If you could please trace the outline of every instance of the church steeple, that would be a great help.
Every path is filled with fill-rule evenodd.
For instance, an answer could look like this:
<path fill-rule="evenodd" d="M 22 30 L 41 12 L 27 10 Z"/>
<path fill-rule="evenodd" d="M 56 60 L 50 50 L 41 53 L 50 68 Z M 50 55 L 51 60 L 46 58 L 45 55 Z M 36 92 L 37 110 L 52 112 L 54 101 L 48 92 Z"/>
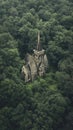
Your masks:
<path fill-rule="evenodd" d="M 40 39 L 40 32 L 38 30 L 38 39 L 37 46 L 37 50 L 40 51 L 41 50 Z"/>

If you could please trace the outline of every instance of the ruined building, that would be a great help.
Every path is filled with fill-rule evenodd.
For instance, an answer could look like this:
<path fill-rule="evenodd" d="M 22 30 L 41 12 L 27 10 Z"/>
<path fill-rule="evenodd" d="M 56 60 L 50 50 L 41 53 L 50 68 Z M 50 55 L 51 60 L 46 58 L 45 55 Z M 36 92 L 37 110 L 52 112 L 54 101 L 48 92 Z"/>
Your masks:
<path fill-rule="evenodd" d="M 22 72 L 25 82 L 34 81 L 32 80 L 36 79 L 37 76 L 43 76 L 45 74 L 48 67 L 48 62 L 47 57 L 45 53 L 45 50 L 43 49 L 41 49 L 40 42 L 40 33 L 38 33 L 38 38 L 37 49 L 35 50 L 33 50 L 33 55 L 27 54 L 26 57 L 25 63 L 22 68 Z"/>

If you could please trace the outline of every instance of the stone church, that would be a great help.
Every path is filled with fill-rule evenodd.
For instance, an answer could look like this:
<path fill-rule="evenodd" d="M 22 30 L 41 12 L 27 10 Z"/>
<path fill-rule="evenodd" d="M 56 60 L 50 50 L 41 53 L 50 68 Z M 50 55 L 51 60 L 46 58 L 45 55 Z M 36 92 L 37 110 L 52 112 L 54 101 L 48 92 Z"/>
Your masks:
<path fill-rule="evenodd" d="M 40 33 L 38 33 L 38 38 L 37 49 L 33 50 L 33 54 L 32 55 L 28 54 L 26 56 L 25 63 L 22 68 L 22 72 L 25 82 L 27 82 L 35 80 L 37 77 L 37 76 L 41 76 L 40 77 L 45 75 L 43 74 L 45 74 L 48 67 L 48 61 L 47 57 L 45 53 L 45 50 L 43 49 L 41 49 L 40 42 Z"/>

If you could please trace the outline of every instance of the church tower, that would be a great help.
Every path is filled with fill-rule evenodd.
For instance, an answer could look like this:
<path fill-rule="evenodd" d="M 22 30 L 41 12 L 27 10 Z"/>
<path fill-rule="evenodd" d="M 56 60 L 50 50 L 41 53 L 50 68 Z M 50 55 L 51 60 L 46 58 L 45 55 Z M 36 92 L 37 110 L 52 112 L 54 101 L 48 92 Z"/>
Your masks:
<path fill-rule="evenodd" d="M 25 58 L 27 59 L 26 62 L 27 60 L 26 65 L 25 64 L 22 68 L 22 72 L 24 76 L 25 82 L 32 81 L 35 79 L 36 79 L 37 76 L 44 76 L 44 74 L 45 74 L 48 67 L 48 61 L 47 57 L 45 53 L 45 51 L 46 50 L 42 49 L 40 42 L 40 32 L 38 32 L 38 40 L 36 49 L 33 50 L 33 55 L 27 54 L 29 55 Z"/>

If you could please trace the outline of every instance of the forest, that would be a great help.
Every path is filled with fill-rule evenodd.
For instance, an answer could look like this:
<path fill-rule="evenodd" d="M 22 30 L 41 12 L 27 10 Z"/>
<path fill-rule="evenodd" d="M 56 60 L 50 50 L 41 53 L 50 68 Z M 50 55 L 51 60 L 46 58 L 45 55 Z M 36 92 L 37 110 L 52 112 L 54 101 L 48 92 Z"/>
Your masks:
<path fill-rule="evenodd" d="M 0 0 L 0 130 L 73 130 L 73 0 Z M 35 48 L 37 41 L 37 33 L 39 29 L 41 36 L 41 41 L 42 47 L 46 50 L 46 54 L 48 58 L 48 69 L 46 74 L 42 77 L 37 76 L 37 79 L 32 82 L 26 83 L 22 77 L 21 73 L 21 69 L 25 61 L 24 60 L 26 54 L 28 53 L 32 54 L 34 48 Z"/>

